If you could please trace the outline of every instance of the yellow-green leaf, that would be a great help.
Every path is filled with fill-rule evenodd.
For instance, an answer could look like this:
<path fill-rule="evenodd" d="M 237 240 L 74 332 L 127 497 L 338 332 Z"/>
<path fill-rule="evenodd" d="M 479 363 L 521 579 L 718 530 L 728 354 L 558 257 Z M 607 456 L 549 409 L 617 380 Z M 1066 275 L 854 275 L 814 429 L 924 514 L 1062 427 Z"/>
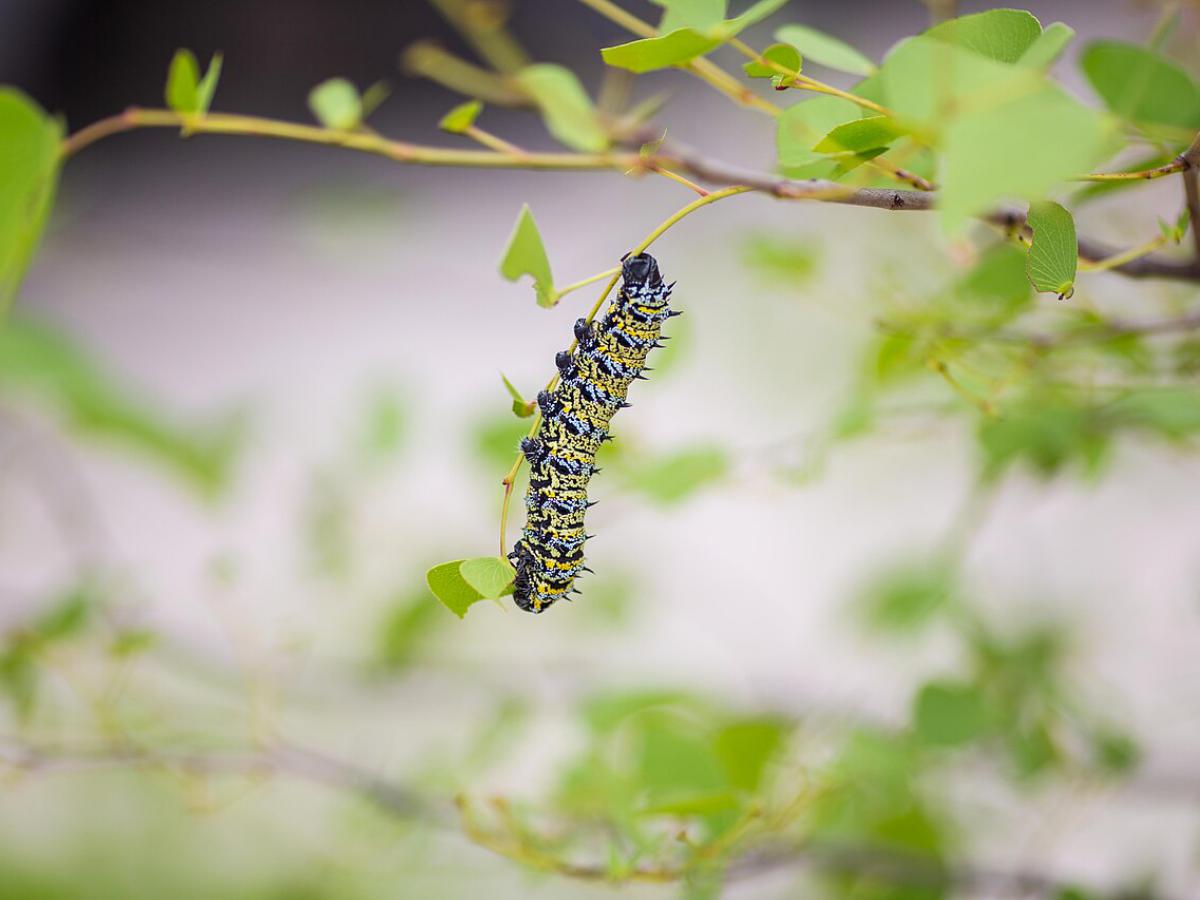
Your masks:
<path fill-rule="evenodd" d="M 1032 68 L 1041 69 L 1049 68 L 1057 59 L 1075 35 L 1075 30 L 1061 22 L 1055 22 L 1045 28 L 1041 35 L 1028 47 L 1019 60 L 1020 65 Z"/>
<path fill-rule="evenodd" d="M 198 97 L 197 90 L 200 78 L 196 57 L 190 49 L 180 48 L 174 55 L 170 63 L 164 95 L 168 107 L 180 113 L 189 114 L 196 112 L 198 108 Z"/>
<path fill-rule="evenodd" d="M 481 557 L 464 560 L 460 565 L 459 571 L 464 581 L 486 599 L 494 599 L 512 593 L 512 587 L 515 571 L 508 561 L 501 557 Z"/>
<path fill-rule="evenodd" d="M 983 56 L 1005 63 L 1017 63 L 1042 34 L 1040 23 L 1030 12 L 1014 9 L 994 9 L 948 20 L 933 27 L 926 32 L 927 36 L 963 47 Z"/>
<path fill-rule="evenodd" d="M 1154 51 L 1136 45 L 1118 41 L 1096 41 L 1086 47 L 1079 62 L 1091 85 L 1115 114 L 1132 121 L 1195 129 L 1200 127 L 1200 87 L 1186 70 Z"/>
<path fill-rule="evenodd" d="M 459 568 L 466 560 L 456 560 L 441 564 L 430 569 L 426 574 L 427 585 L 436 598 L 459 618 L 463 618 L 471 605 L 484 599 L 484 595 L 470 585 L 461 573 Z"/>
<path fill-rule="evenodd" d="M 637 73 L 642 73 L 684 64 L 711 51 L 722 43 L 719 38 L 715 38 L 691 28 L 681 28 L 660 36 L 635 41 L 602 49 L 601 54 L 605 64 Z"/>
<path fill-rule="evenodd" d="M 873 116 L 845 123 L 834 128 L 813 148 L 816 152 L 827 154 L 858 153 L 884 147 L 905 133 L 902 127 L 892 118 L 885 116 Z"/>
<path fill-rule="evenodd" d="M 763 62 L 754 59 L 743 66 L 745 73 L 752 78 L 771 78 L 776 88 L 790 86 L 802 69 L 802 56 L 791 44 L 778 43 L 766 48 L 761 54 Z"/>
<path fill-rule="evenodd" d="M 521 211 L 500 264 L 500 273 L 506 280 L 515 281 L 525 274 L 533 278 L 538 304 L 545 307 L 553 307 L 557 301 L 550 265 L 541 236 L 528 205 L 524 205 Z"/>
<path fill-rule="evenodd" d="M 212 57 L 207 71 L 196 87 L 196 112 L 202 115 L 208 113 L 219 79 L 224 59 L 220 53 L 216 53 Z"/>
<path fill-rule="evenodd" d="M 477 99 L 453 107 L 440 121 L 438 128 L 451 133 L 462 133 L 472 126 L 483 108 L 483 103 Z"/>
<path fill-rule="evenodd" d="M 526 401 L 520 392 L 502 372 L 501 377 L 504 384 L 512 399 L 512 409 L 514 414 L 521 418 L 526 418 L 531 417 L 536 409 L 536 403 L 531 401 Z"/>
<path fill-rule="evenodd" d="M 331 78 L 314 87 L 308 97 L 309 106 L 314 116 L 324 127 L 336 130 L 351 130 L 361 123 L 363 112 L 362 100 L 358 90 L 351 82 L 343 78 Z"/>
<path fill-rule="evenodd" d="M 597 152 L 607 149 L 610 141 L 590 98 L 573 72 L 561 66 L 550 64 L 536 64 L 525 68 L 517 75 L 517 81 L 539 107 L 548 130 L 561 143 L 578 151 Z"/>
<path fill-rule="evenodd" d="M 60 123 L 48 117 L 37 104 L 14 88 L 0 88 L 0 228 L 0 321 L 14 297 L 40 240 L 54 198 L 59 168 L 59 149 L 62 132 Z"/>
<path fill-rule="evenodd" d="M 1031 204 L 1027 221 L 1034 234 L 1027 260 L 1027 271 L 1030 279 L 1038 291 L 1058 294 L 1060 298 L 1066 299 L 1073 295 L 1078 256 L 1078 249 L 1075 225 L 1072 215 L 1061 205 L 1050 201 Z"/>

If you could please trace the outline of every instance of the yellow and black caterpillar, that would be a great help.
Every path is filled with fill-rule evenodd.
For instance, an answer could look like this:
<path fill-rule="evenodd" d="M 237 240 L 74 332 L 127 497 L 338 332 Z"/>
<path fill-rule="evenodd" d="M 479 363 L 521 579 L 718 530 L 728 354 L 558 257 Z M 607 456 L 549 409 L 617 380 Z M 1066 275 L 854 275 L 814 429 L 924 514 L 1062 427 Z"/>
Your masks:
<path fill-rule="evenodd" d="M 536 437 L 525 438 L 520 446 L 532 470 L 526 498 L 527 520 L 522 535 L 509 555 L 515 566 L 514 599 L 519 608 L 538 614 L 573 590 L 573 582 L 580 573 L 590 571 L 584 564 L 584 516 L 591 503 L 587 497 L 587 483 L 595 470 L 595 455 L 601 444 L 610 439 L 608 425 L 616 410 L 630 405 L 625 400 L 630 383 L 641 378 L 648 351 L 661 345 L 660 325 L 667 319 L 680 313 L 667 308 L 672 286 L 664 284 L 654 257 L 644 253 L 624 259 L 621 286 L 606 315 L 595 326 L 582 318 L 575 323 L 576 352 L 558 352 L 555 361 L 561 378 L 555 391 L 542 391 L 537 398 L 543 420 Z"/>

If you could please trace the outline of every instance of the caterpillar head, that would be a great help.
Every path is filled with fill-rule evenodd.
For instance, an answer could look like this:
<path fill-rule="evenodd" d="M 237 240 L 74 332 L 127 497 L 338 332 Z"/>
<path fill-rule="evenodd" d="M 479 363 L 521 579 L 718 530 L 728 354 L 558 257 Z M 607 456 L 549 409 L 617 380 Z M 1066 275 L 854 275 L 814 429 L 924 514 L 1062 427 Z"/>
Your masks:
<path fill-rule="evenodd" d="M 633 256 L 628 256 L 623 261 L 622 276 L 627 287 L 632 284 L 645 284 L 652 285 L 661 283 L 661 278 L 655 258 L 647 253 L 643 253 Z"/>

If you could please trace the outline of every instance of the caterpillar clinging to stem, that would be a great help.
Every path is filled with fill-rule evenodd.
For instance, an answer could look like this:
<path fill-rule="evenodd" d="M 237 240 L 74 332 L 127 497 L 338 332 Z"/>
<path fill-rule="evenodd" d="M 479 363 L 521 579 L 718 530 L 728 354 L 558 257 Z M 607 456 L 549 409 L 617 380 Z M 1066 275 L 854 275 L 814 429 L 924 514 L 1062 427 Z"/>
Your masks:
<path fill-rule="evenodd" d="M 644 251 L 623 260 L 621 286 L 604 317 L 595 325 L 582 318 L 575 323 L 576 352 L 560 351 L 555 360 L 560 376 L 557 388 L 537 395 L 542 421 L 536 436 L 524 438 L 520 447 L 532 470 L 526 496 L 527 520 L 521 536 L 508 557 L 515 565 L 514 599 L 519 608 L 538 614 L 572 591 L 575 578 L 589 570 L 584 564 L 585 512 L 593 503 L 587 499 L 587 486 L 595 468 L 595 453 L 609 437 L 608 424 L 617 410 L 630 405 L 625 400 L 630 383 L 644 378 L 645 361 L 650 350 L 661 345 L 661 324 L 678 313 L 667 306 L 673 285 L 664 284 L 655 259 Z"/>

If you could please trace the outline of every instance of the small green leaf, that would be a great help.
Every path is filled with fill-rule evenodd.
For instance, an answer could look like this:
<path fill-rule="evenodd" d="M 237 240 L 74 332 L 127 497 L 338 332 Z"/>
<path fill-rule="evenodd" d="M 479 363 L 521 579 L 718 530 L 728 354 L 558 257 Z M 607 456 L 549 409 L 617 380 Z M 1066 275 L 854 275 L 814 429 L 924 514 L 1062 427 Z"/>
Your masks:
<path fill-rule="evenodd" d="M 913 726 L 919 738 L 927 744 L 945 746 L 961 745 L 977 738 L 986 732 L 989 724 L 988 710 L 982 693 L 976 685 L 951 681 L 934 681 L 924 685 L 915 698 L 913 712 Z"/>
<path fill-rule="evenodd" d="M 386 82 L 381 80 L 373 83 L 363 92 L 361 100 L 362 116 L 364 120 L 372 114 L 391 94 L 391 86 Z"/>
<path fill-rule="evenodd" d="M 461 564 L 459 570 L 463 580 L 486 599 L 494 599 L 512 593 L 512 589 L 515 571 L 506 558 L 498 557 L 481 557 L 464 560 Z"/>
<path fill-rule="evenodd" d="M 483 108 L 483 103 L 478 100 L 472 100 L 454 107 L 438 123 L 438 128 L 451 133 L 462 133 L 472 126 Z"/>
<path fill-rule="evenodd" d="M 168 107 L 180 113 L 187 114 L 195 113 L 199 108 L 198 87 L 200 78 L 198 64 L 194 54 L 190 49 L 180 48 L 174 55 L 169 66 L 168 75 L 164 95 Z"/>
<path fill-rule="evenodd" d="M 877 70 L 875 64 L 858 50 L 839 39 L 813 28 L 801 25 L 787 25 L 778 29 L 775 34 L 776 39 L 795 47 L 806 59 L 835 70 L 864 76 L 868 76 Z"/>
<path fill-rule="evenodd" d="M 830 131 L 813 149 L 819 153 L 829 154 L 858 153 L 885 147 L 906 132 L 893 118 L 886 116 L 871 116 L 842 124 Z"/>
<path fill-rule="evenodd" d="M 32 100 L 13 88 L 0 87 L 0 227 L 0 323 L 16 293 L 41 238 L 55 196 L 60 162 L 59 149 L 62 132 L 61 124 L 51 119 Z"/>
<path fill-rule="evenodd" d="M 502 380 L 512 400 L 512 409 L 515 415 L 521 418 L 527 418 L 532 416 L 536 408 L 536 402 L 526 401 L 521 393 L 503 373 L 501 373 Z"/>
<path fill-rule="evenodd" d="M 362 99 L 357 88 L 345 78 L 331 78 L 319 84 L 310 91 L 308 98 L 309 106 L 314 116 L 324 127 L 335 130 L 351 130 L 361 124 L 363 113 Z"/>
<path fill-rule="evenodd" d="M 684 64 L 711 51 L 723 42 L 718 38 L 714 38 L 692 28 L 681 28 L 660 36 L 635 41 L 602 49 L 601 54 L 605 64 L 640 74 L 647 72 Z"/>
<path fill-rule="evenodd" d="M 983 56 L 1005 63 L 1017 63 L 1043 33 L 1037 18 L 1025 10 L 1005 9 L 995 9 L 948 20 L 931 28 L 926 32 L 927 36 L 963 47 Z"/>
<path fill-rule="evenodd" d="M 777 755 L 783 744 L 787 733 L 783 723 L 773 719 L 754 719 L 734 723 L 721 729 L 715 737 L 714 750 L 725 770 L 730 784 L 743 791 L 754 792 L 760 786 L 767 764 Z"/>
<path fill-rule="evenodd" d="M 936 560 L 923 563 L 909 563 L 889 571 L 876 578 L 861 594 L 858 604 L 867 625 L 881 632 L 916 632 L 928 625 L 949 608 L 956 598 L 958 589 L 955 572 L 951 566 Z"/>
<path fill-rule="evenodd" d="M 697 23 L 711 21 L 706 10 L 702 19 L 698 4 L 689 4 L 688 14 L 664 17 L 668 25 L 674 25 L 678 22 L 689 22 L 688 27 L 679 27 L 657 36 L 602 49 L 602 57 L 608 65 L 640 73 L 684 64 L 709 52 L 782 7 L 788 0 L 759 0 L 742 14 L 734 18 L 717 22 L 707 27 L 697 27 Z"/>
<path fill-rule="evenodd" d="M 515 281 L 525 274 L 533 277 L 538 304 L 544 307 L 553 307 L 557 302 L 550 265 L 541 236 L 528 205 L 524 204 L 500 264 L 500 273 L 506 280 Z"/>
<path fill-rule="evenodd" d="M 779 43 L 766 48 L 761 55 L 764 61 L 752 60 L 742 67 L 750 78 L 771 78 L 776 87 L 789 86 L 802 69 L 802 56 L 792 45 Z M 765 62 L 773 63 L 791 74 L 786 75 Z"/>
<path fill-rule="evenodd" d="M 1186 70 L 1156 52 L 1137 45 L 1116 41 L 1094 41 L 1086 47 L 1080 59 L 1080 65 L 1092 86 L 1113 113 L 1134 122 L 1166 125 L 1195 130 L 1200 126 L 1200 87 Z"/>
<path fill-rule="evenodd" d="M 785 109 L 778 119 L 776 142 L 779 166 L 789 175 L 795 175 L 795 169 L 815 162 L 828 163 L 826 158 L 814 150 L 815 145 L 827 134 L 837 126 L 859 119 L 861 110 L 853 103 L 836 97 L 821 97 L 801 102 Z"/>
<path fill-rule="evenodd" d="M 470 606 L 479 601 L 485 599 L 484 595 L 469 584 L 459 570 L 464 560 L 456 560 L 441 564 L 430 569 L 426 574 L 426 581 L 431 592 L 452 612 L 460 618 L 464 617 Z"/>
<path fill-rule="evenodd" d="M 222 68 L 223 60 L 222 54 L 216 52 L 211 59 L 207 71 L 196 87 L 196 112 L 202 115 L 207 114 L 210 108 L 217 86 Z"/>
<path fill-rule="evenodd" d="M 1074 29 L 1061 22 L 1055 22 L 1045 28 L 1041 35 L 1031 44 L 1018 61 L 1019 65 L 1037 69 L 1047 69 L 1055 62 L 1076 34 Z"/>
<path fill-rule="evenodd" d="M 570 148 L 584 152 L 599 152 L 608 148 L 610 140 L 587 93 L 573 72 L 561 66 L 550 64 L 536 64 L 524 68 L 517 76 L 517 81 L 539 107 L 548 130 L 559 141 Z"/>
<path fill-rule="evenodd" d="M 1038 291 L 1058 294 L 1060 299 L 1068 299 L 1073 295 L 1078 258 L 1078 247 L 1074 220 L 1070 212 L 1057 203 L 1047 201 L 1031 204 L 1028 216 L 1028 223 L 1033 232 L 1033 240 L 1028 253 L 1027 269 L 1030 280 Z"/>

